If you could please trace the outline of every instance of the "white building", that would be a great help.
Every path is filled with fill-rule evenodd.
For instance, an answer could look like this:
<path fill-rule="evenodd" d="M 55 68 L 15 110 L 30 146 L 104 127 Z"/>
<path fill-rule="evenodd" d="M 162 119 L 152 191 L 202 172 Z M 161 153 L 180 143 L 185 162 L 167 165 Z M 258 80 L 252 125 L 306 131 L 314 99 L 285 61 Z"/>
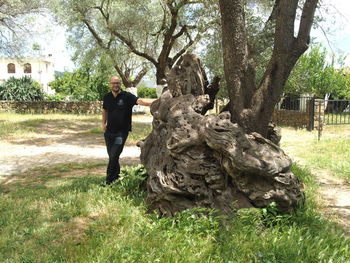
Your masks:
<path fill-rule="evenodd" d="M 55 92 L 47 84 L 55 79 L 54 73 L 55 73 L 53 60 L 51 54 L 47 55 L 48 56 L 32 57 L 15 58 L 11 57 L 0 57 L 0 84 L 2 83 L 11 77 L 20 78 L 24 76 L 29 76 L 41 84 L 44 92 L 51 94 Z"/>

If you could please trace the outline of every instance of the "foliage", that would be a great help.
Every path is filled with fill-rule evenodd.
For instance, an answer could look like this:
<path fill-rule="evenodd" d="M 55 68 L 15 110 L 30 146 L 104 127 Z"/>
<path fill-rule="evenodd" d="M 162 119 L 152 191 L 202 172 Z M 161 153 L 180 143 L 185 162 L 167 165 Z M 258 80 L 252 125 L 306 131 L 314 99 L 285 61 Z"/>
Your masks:
<path fill-rule="evenodd" d="M 157 98 L 156 89 L 154 88 L 142 87 L 138 87 L 137 92 L 137 96 L 141 98 Z"/>
<path fill-rule="evenodd" d="M 66 96 L 62 94 L 58 93 L 54 93 L 56 94 L 48 94 L 45 96 L 45 100 L 48 101 L 54 101 L 58 102 L 60 101 L 64 101 L 66 100 Z"/>
<path fill-rule="evenodd" d="M 215 75 L 221 78 L 220 85 L 220 89 L 216 97 L 220 99 L 223 98 L 228 98 L 228 92 L 225 77 L 224 79 L 223 62 L 221 42 L 221 29 L 216 27 L 211 33 L 212 34 L 208 34 L 206 38 L 202 40 L 202 44 L 206 46 L 206 49 L 202 51 L 203 62 L 203 66 L 204 66 L 208 74 L 209 79 L 212 79 Z"/>
<path fill-rule="evenodd" d="M 335 64 L 342 66 L 344 63 L 344 57 L 338 57 L 334 56 L 331 63 L 327 62 L 327 58 L 329 55 L 326 50 L 326 49 L 319 45 L 314 47 L 306 54 L 301 57 L 293 70 L 284 90 L 285 93 L 298 94 L 313 94 L 319 98 L 324 98 L 326 94 L 331 94 L 334 99 L 350 98 L 350 76 L 342 69 L 336 69 Z"/>
<path fill-rule="evenodd" d="M 28 33 L 33 25 L 33 15 L 40 13 L 41 9 L 43 5 L 41 0 L 0 0 L 0 53 L 12 56 L 21 54 L 21 52 L 25 52 L 26 43 L 30 40 Z"/>
<path fill-rule="evenodd" d="M 85 65 L 73 72 L 64 72 L 62 76 L 56 73 L 55 80 L 49 83 L 49 86 L 59 94 L 66 97 L 68 96 L 72 97 L 72 100 L 83 101 L 91 101 L 102 100 L 103 96 L 109 91 L 108 81 L 112 73 L 111 69 L 106 68 L 106 65 L 100 65 L 100 68 L 96 68 L 94 69 L 86 65 Z"/>
<path fill-rule="evenodd" d="M 45 96 L 40 84 L 34 80 L 29 77 L 25 76 L 21 78 L 10 77 L 5 83 L 0 85 L 0 100 L 26 101 L 39 101 L 43 100 Z"/>
<path fill-rule="evenodd" d="M 96 47 L 112 59 L 115 66 L 125 85 L 129 78 L 138 80 L 144 70 L 131 76 L 130 69 L 136 69 L 129 64 L 129 58 L 146 69 L 144 61 L 154 66 L 156 70 L 157 81 L 165 77 L 166 68 L 171 68 L 179 57 L 192 47 L 198 40 L 203 32 L 209 28 L 210 22 L 206 14 L 210 14 L 205 7 L 213 1 L 146 1 L 142 0 L 124 1 L 86 1 L 82 2 L 71 0 L 59 1 L 52 0 L 51 8 L 62 23 L 69 27 L 71 34 L 71 39 L 79 46 L 79 40 L 87 41 L 85 46 L 89 51 Z M 135 56 L 143 59 L 137 60 Z M 76 50 L 83 50 L 81 47 Z"/>

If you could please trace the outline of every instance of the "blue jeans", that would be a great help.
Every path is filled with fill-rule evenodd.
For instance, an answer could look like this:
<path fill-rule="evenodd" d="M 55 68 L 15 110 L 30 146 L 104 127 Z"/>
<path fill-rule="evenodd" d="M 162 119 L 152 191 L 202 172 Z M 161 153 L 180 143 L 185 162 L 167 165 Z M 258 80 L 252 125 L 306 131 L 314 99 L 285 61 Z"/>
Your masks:
<path fill-rule="evenodd" d="M 128 132 L 116 132 L 118 133 L 105 132 L 104 135 L 107 151 L 109 158 L 107 169 L 106 183 L 109 184 L 118 179 L 119 177 L 120 170 L 119 157 L 122 152 L 125 142 L 128 136 Z"/>

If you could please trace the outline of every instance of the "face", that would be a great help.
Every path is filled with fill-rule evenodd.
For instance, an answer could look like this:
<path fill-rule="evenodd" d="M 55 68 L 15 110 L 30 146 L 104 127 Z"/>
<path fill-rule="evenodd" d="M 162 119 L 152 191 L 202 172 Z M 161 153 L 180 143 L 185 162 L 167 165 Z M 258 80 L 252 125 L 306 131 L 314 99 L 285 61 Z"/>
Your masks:
<path fill-rule="evenodd" d="M 112 91 L 113 92 L 118 93 L 120 92 L 121 82 L 119 78 L 115 76 L 114 76 L 112 77 L 111 78 L 109 84 L 110 88 Z"/>

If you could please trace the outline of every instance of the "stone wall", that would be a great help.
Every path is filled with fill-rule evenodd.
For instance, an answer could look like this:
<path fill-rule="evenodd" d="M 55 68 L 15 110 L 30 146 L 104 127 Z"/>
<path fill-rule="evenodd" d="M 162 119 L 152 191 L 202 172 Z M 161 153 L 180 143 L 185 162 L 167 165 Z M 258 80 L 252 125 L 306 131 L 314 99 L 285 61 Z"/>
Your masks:
<path fill-rule="evenodd" d="M 28 101 L 24 102 L 16 101 L 0 101 L 0 111 L 22 113 L 61 113 L 84 114 L 96 114 L 101 113 L 102 105 L 102 101 L 86 102 L 64 102 L 42 101 Z"/>
<path fill-rule="evenodd" d="M 322 129 L 324 125 L 325 115 L 325 101 L 322 99 L 316 99 L 315 102 L 315 108 L 314 121 L 314 125 L 315 129 Z M 319 124 L 320 122 L 320 126 L 319 128 Z"/>
<path fill-rule="evenodd" d="M 303 112 L 291 110 L 275 110 L 273 114 L 273 118 L 272 119 L 277 125 L 282 126 L 291 126 L 297 128 L 305 128 L 309 127 L 310 117 L 308 112 Z"/>

